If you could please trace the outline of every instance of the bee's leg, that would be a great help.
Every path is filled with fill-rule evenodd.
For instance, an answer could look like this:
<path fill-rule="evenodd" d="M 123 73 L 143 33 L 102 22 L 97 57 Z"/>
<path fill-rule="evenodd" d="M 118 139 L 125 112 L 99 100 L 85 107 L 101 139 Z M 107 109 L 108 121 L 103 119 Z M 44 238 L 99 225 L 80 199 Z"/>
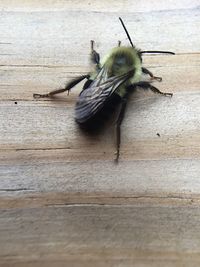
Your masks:
<path fill-rule="evenodd" d="M 82 91 L 86 89 L 90 86 L 93 81 L 92 79 L 88 79 L 83 86 Z"/>
<path fill-rule="evenodd" d="M 97 67 L 99 70 L 100 66 L 100 57 L 99 53 L 97 53 L 94 49 L 94 40 L 91 40 L 91 59 L 92 63 L 94 63 Z"/>
<path fill-rule="evenodd" d="M 80 76 L 72 80 L 68 83 L 67 83 L 65 87 L 60 89 L 54 90 L 46 94 L 36 94 L 38 93 L 33 94 L 33 97 L 36 98 L 41 98 L 50 97 L 56 94 L 62 93 L 63 92 L 68 91 L 69 94 L 70 89 L 80 82 L 84 79 L 89 79 L 90 76 L 88 74 L 86 75 Z"/>
<path fill-rule="evenodd" d="M 121 41 L 119 39 L 118 43 L 118 47 L 122 46 L 121 45 Z"/>
<path fill-rule="evenodd" d="M 120 127 L 123 120 L 126 108 L 127 103 L 127 99 L 125 98 L 123 98 L 120 104 L 120 108 L 118 117 L 116 123 L 116 155 L 115 162 L 118 163 L 120 152 L 121 135 Z"/>
<path fill-rule="evenodd" d="M 158 77 L 154 76 L 152 72 L 151 72 L 147 69 L 143 67 L 142 66 L 142 71 L 144 74 L 148 74 L 151 78 L 152 80 L 156 80 L 160 82 L 162 81 L 162 77 Z"/>
<path fill-rule="evenodd" d="M 166 96 L 171 96 L 172 98 L 173 94 L 171 93 L 166 93 L 162 92 L 157 88 L 151 85 L 149 82 L 148 82 L 143 81 L 139 82 L 133 85 L 135 86 L 133 87 L 138 86 L 144 89 L 150 89 L 152 92 Z"/>

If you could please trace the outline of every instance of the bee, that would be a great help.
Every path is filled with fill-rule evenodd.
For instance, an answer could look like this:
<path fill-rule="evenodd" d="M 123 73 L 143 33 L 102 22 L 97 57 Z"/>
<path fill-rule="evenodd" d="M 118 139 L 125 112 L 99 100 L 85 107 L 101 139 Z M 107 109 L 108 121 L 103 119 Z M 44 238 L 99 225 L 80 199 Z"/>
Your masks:
<path fill-rule="evenodd" d="M 46 94 L 33 94 L 34 98 L 52 97 L 57 94 L 67 91 L 69 92 L 73 87 L 85 79 L 87 80 L 84 85 L 82 90 L 79 95 L 75 108 L 75 120 L 80 126 L 82 128 L 89 130 L 95 130 L 103 121 L 107 119 L 108 115 L 112 114 L 117 106 L 119 109 L 118 116 L 116 122 L 116 151 L 115 162 L 118 162 L 120 154 L 121 132 L 120 127 L 124 117 L 127 104 L 128 97 L 137 87 L 145 89 L 149 89 L 155 93 L 165 96 L 169 96 L 172 97 L 173 93 L 166 93 L 162 92 L 151 83 L 155 80 L 161 82 L 163 78 L 155 76 L 146 68 L 142 66 L 142 55 L 146 53 L 155 53 L 176 54 L 168 51 L 143 51 L 135 47 L 133 44 L 129 34 L 121 18 L 119 19 L 125 31 L 131 45 L 130 47 L 121 46 L 121 41 L 118 42 L 118 46 L 112 49 L 108 55 L 100 62 L 100 55 L 94 49 L 94 41 L 91 41 L 91 59 L 95 66 L 95 71 L 93 72 L 76 78 L 67 83 L 64 88 L 52 91 Z M 142 81 L 142 74 L 150 75 L 150 81 Z"/>

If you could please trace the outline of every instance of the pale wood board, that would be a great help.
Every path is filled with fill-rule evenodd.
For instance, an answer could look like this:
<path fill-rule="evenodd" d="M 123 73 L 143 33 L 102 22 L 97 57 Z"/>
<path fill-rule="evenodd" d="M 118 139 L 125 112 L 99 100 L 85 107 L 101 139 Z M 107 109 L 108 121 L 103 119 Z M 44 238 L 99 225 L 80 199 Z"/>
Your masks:
<path fill-rule="evenodd" d="M 200 266 L 200 139 L 199 135 L 200 129 L 200 49 L 200 4 L 198 0 L 160 1 L 151 0 L 133 1 L 62 1 L 43 1 L 5 0 L 0 2 L 0 175 L 0 266 L 71 266 L 140 266 Z M 124 45 L 129 45 L 118 19 L 119 15 L 123 18 L 135 44 L 144 50 L 157 49 L 176 51 L 176 56 L 158 55 L 144 57 L 144 65 L 156 75 L 164 77 L 162 83 L 154 83 L 160 90 L 174 93 L 173 98 L 165 98 L 139 89 L 131 96 L 122 128 L 121 158 L 117 166 L 113 161 L 115 149 L 114 130 L 114 120 L 110 122 L 101 134 L 94 136 L 87 135 L 80 130 L 74 121 L 74 106 L 83 83 L 79 85 L 68 95 L 64 94 L 52 99 L 34 100 L 32 93 L 44 93 L 63 86 L 70 79 L 90 71 L 91 67 L 89 60 L 91 38 L 96 41 L 96 48 L 103 57 L 120 39 Z"/>

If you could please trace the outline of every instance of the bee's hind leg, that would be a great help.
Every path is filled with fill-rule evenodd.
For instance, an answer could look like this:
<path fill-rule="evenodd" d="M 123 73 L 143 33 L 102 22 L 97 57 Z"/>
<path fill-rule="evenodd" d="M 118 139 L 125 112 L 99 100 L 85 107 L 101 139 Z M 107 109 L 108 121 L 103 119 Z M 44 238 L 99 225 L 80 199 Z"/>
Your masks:
<path fill-rule="evenodd" d="M 94 63 L 99 70 L 100 66 L 100 57 L 99 53 L 97 53 L 94 49 L 94 42 L 95 44 L 94 40 L 91 40 L 91 56 L 90 56 L 92 63 Z"/>
<path fill-rule="evenodd" d="M 147 69 L 143 67 L 142 66 L 142 71 L 144 74 L 148 74 L 151 78 L 151 80 L 156 80 L 160 82 L 162 81 L 162 77 L 158 77 L 154 76 L 152 72 L 151 72 Z"/>
<path fill-rule="evenodd" d="M 127 99 L 125 98 L 123 98 L 120 104 L 120 108 L 118 117 L 116 123 L 116 152 L 115 163 L 118 163 L 120 152 L 121 136 L 121 131 L 120 127 L 123 120 L 126 108 L 127 103 Z"/>

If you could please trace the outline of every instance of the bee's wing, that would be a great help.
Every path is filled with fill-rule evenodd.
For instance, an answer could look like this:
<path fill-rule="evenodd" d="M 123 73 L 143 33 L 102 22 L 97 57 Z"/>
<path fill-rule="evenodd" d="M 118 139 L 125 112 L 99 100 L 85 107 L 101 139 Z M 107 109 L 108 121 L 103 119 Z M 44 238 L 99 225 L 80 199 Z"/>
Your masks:
<path fill-rule="evenodd" d="M 133 75 L 133 70 L 130 71 L 122 75 L 118 76 L 109 77 L 107 76 L 107 72 L 103 67 L 102 69 L 97 77 L 91 85 L 90 87 L 82 91 L 76 104 L 75 113 L 76 121 L 80 123 L 84 123 L 85 122 L 92 117 L 99 111 L 101 110 L 105 103 L 117 88 Z"/>

